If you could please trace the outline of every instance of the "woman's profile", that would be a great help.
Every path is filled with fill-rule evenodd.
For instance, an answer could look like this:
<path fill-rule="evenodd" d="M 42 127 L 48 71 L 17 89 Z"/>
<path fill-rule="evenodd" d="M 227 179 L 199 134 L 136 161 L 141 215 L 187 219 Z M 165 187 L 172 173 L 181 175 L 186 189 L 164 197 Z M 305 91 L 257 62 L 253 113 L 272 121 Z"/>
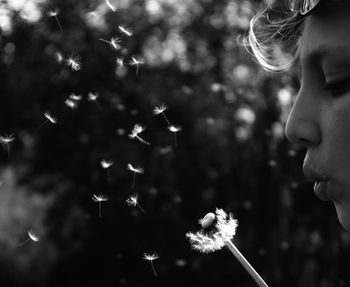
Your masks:
<path fill-rule="evenodd" d="M 340 223 L 346 230 L 350 231 L 350 39 L 349 35 L 350 27 L 350 2 L 345 0 L 276 0 L 252 19 L 248 40 L 248 44 L 256 59 L 268 71 L 280 71 L 287 70 L 293 65 L 298 65 L 300 69 L 300 88 L 291 111 L 289 115 L 285 130 L 287 138 L 292 142 L 303 145 L 306 149 L 303 170 L 305 177 L 314 182 L 314 193 L 322 200 L 333 202 Z"/>

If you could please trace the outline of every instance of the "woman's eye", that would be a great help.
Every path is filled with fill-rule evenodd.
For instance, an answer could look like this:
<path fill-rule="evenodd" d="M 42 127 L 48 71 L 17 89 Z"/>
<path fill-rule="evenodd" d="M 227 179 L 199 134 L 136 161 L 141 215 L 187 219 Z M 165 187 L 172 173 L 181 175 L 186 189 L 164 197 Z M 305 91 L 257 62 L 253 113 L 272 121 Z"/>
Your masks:
<path fill-rule="evenodd" d="M 350 91 L 350 79 L 340 81 L 331 83 L 325 83 L 324 88 L 324 90 L 329 91 L 333 96 L 338 97 Z"/>

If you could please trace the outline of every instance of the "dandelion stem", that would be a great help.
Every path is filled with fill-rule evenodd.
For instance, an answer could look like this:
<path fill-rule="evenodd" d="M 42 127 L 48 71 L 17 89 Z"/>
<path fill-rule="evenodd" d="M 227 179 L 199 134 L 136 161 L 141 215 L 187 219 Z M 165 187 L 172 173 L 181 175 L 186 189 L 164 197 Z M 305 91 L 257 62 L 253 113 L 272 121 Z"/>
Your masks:
<path fill-rule="evenodd" d="M 102 111 L 102 109 L 98 102 L 96 100 L 95 102 L 100 111 Z"/>
<path fill-rule="evenodd" d="M 141 141 L 143 143 L 147 145 L 150 145 L 150 143 L 144 140 L 140 137 L 136 135 L 135 137 Z"/>
<path fill-rule="evenodd" d="M 7 147 L 8 157 L 10 160 L 10 148 L 9 143 L 7 143 Z"/>
<path fill-rule="evenodd" d="M 31 238 L 27 238 L 26 240 L 16 246 L 19 247 L 23 245 L 29 241 L 30 239 Z"/>
<path fill-rule="evenodd" d="M 155 275 L 156 278 L 157 276 L 157 274 L 154 267 L 153 262 L 154 261 L 150 261 L 154 275 Z"/>
<path fill-rule="evenodd" d="M 55 18 L 61 32 L 63 32 L 62 26 L 61 25 L 58 19 L 57 15 L 56 14 Z"/>
<path fill-rule="evenodd" d="M 44 121 L 41 125 L 40 124 L 37 128 L 37 131 L 39 129 L 46 124 L 49 120 Z"/>
<path fill-rule="evenodd" d="M 137 203 L 137 205 L 140 209 L 141 211 L 145 213 L 146 211 L 140 206 L 141 205 Z"/>
<path fill-rule="evenodd" d="M 136 173 L 134 171 L 133 176 L 132 189 L 133 190 L 134 190 L 135 182 Z"/>
<path fill-rule="evenodd" d="M 268 286 L 260 276 L 245 258 L 231 241 L 225 241 L 225 243 L 226 245 L 233 254 L 251 276 L 257 284 L 258 286 L 263 287 L 268 287 Z"/>
<path fill-rule="evenodd" d="M 99 201 L 99 202 L 99 217 L 102 218 L 102 213 L 101 208 L 102 210 L 101 201 Z"/>
<path fill-rule="evenodd" d="M 163 111 L 162 114 L 162 115 L 168 124 L 169 126 L 170 124 L 170 123 L 166 116 L 165 115 Z"/>
<path fill-rule="evenodd" d="M 107 180 L 110 181 L 111 181 L 110 172 L 108 167 L 107 169 Z"/>

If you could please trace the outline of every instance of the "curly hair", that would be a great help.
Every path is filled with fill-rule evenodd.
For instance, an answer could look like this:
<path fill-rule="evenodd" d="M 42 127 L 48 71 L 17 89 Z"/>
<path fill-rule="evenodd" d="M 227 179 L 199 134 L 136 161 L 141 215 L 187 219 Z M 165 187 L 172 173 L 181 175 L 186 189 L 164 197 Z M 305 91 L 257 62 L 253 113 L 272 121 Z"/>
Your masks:
<path fill-rule="evenodd" d="M 269 71 L 276 72 L 288 70 L 298 57 L 300 44 L 299 43 L 305 17 L 292 10 L 290 4 L 290 0 L 275 0 L 251 19 L 250 24 L 249 34 L 244 40 L 244 44 L 250 53 L 251 52 L 260 65 L 265 69 Z"/>
<path fill-rule="evenodd" d="M 301 14 L 292 7 L 292 0 L 272 0 L 272 2 L 264 9 L 252 18 L 250 22 L 249 36 L 245 38 L 243 43 L 248 51 L 252 53 L 260 65 L 266 70 L 276 72 L 288 70 L 299 57 L 300 47 L 300 38 L 304 25 L 305 20 L 307 16 Z M 349 0 L 321 0 L 315 10 L 316 11 L 322 7 L 333 6 L 350 6 Z"/>

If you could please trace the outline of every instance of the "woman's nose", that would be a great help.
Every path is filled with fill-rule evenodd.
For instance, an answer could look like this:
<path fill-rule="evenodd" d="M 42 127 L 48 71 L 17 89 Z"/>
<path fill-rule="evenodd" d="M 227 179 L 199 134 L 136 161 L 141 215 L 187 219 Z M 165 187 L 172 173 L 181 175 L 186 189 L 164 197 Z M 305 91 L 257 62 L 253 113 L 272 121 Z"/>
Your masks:
<path fill-rule="evenodd" d="M 299 93 L 295 101 L 288 118 L 285 130 L 285 133 L 288 139 L 293 143 L 301 144 L 308 148 L 320 144 L 321 140 L 321 131 L 319 123 L 319 108 L 316 101 L 304 94 Z"/>

